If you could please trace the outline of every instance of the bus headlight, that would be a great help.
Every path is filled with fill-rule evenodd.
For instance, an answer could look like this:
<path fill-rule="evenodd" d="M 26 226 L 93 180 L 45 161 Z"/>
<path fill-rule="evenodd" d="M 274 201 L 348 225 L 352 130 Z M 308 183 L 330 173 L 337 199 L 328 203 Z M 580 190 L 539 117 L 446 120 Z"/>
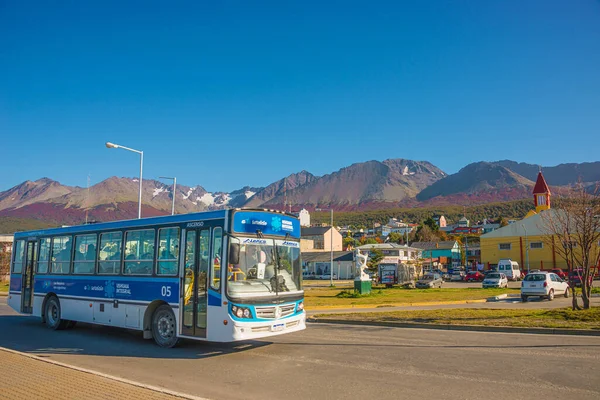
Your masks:
<path fill-rule="evenodd" d="M 252 314 L 249 308 L 237 306 L 233 305 L 231 308 L 232 312 L 233 315 L 240 319 L 245 318 L 249 319 L 252 318 Z"/>
<path fill-rule="evenodd" d="M 302 301 L 298 303 L 297 308 L 297 312 L 303 311 L 304 310 L 304 306 L 303 301 Z"/>

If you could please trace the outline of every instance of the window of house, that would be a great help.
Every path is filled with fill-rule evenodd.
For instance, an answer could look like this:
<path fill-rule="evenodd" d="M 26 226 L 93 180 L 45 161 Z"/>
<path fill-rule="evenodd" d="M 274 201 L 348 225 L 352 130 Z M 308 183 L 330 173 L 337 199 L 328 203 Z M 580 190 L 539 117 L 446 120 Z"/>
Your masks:
<path fill-rule="evenodd" d="M 174 275 L 177 273 L 177 269 L 179 254 L 179 228 L 175 227 L 173 228 L 167 228 L 159 229 L 159 237 L 158 246 L 159 250 L 158 255 L 157 275 Z"/>
<path fill-rule="evenodd" d="M 86 235 L 80 235 L 75 237 L 74 267 L 74 274 L 93 274 L 95 270 L 95 264 L 97 249 L 96 250 L 97 240 L 97 234 L 90 234 Z"/>
<path fill-rule="evenodd" d="M 530 244 L 530 248 L 533 249 L 542 249 L 543 247 L 543 243 L 541 242 L 531 242 Z"/>
<path fill-rule="evenodd" d="M 58 237 L 54 237 L 52 240 L 51 251 L 51 272 L 57 274 L 68 274 L 70 271 L 70 267 L 72 248 L 72 243 L 71 236 L 62 236 Z"/>
<path fill-rule="evenodd" d="M 37 268 L 37 273 L 44 274 L 48 272 L 48 267 L 50 258 L 51 238 L 42 238 L 40 241 L 40 246 L 38 263 Z"/>
<path fill-rule="evenodd" d="M 14 257 L 12 269 L 13 273 L 21 273 L 22 271 L 22 267 L 24 256 L 25 245 L 25 241 L 23 240 L 19 240 L 15 242 L 14 249 Z"/>
<path fill-rule="evenodd" d="M 153 270 L 154 258 L 154 253 L 155 233 L 154 229 L 148 229 L 146 230 L 130 231 L 126 232 L 125 251 L 125 256 L 123 272 L 126 275 L 151 275 Z"/>
<path fill-rule="evenodd" d="M 511 243 L 500 243 L 499 246 L 499 250 L 511 250 L 512 246 L 511 247 Z"/>
<path fill-rule="evenodd" d="M 101 233 L 98 257 L 99 262 L 98 265 L 98 274 L 119 274 L 121 259 L 122 232 Z"/>

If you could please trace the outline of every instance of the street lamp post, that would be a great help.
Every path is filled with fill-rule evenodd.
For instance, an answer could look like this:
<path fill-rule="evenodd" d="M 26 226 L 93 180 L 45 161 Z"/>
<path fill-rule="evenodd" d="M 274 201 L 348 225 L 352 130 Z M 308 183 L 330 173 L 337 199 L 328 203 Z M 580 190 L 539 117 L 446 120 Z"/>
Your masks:
<path fill-rule="evenodd" d="M 113 148 L 117 149 L 119 148 L 136 153 L 140 155 L 140 164 L 139 185 L 138 208 L 138 219 L 142 218 L 141 217 L 142 199 L 142 185 L 143 177 L 142 179 L 143 169 L 143 151 L 141 151 L 108 142 L 106 142 L 106 148 Z"/>
<path fill-rule="evenodd" d="M 525 239 L 526 257 L 527 272 L 529 275 L 530 270 L 529 259 L 529 247 L 528 242 L 527 231 L 524 224 L 521 224 L 522 227 L 525 233 Z"/>
<path fill-rule="evenodd" d="M 172 198 L 172 214 L 170 215 L 174 215 L 175 204 L 176 188 L 176 177 L 158 177 L 161 179 L 168 179 L 173 181 Z"/>
<path fill-rule="evenodd" d="M 329 209 L 330 213 L 330 224 L 331 228 L 330 237 L 330 286 L 333 286 L 333 228 L 333 209 L 331 208 Z M 324 210 L 320 208 L 316 208 L 315 210 L 320 211 L 324 211 Z M 339 280 L 339 275 L 338 278 Z"/>

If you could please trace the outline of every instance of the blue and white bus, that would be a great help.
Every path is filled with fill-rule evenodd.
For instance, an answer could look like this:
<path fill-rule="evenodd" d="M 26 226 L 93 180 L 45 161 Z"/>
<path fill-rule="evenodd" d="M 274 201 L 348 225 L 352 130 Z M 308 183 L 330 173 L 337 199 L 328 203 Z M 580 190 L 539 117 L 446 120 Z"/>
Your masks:
<path fill-rule="evenodd" d="M 172 347 L 181 338 L 223 342 L 260 338 L 305 329 L 305 320 L 300 253 L 300 223 L 295 216 L 272 210 L 230 209 L 226 210 L 67 227 L 15 233 L 8 302 L 15 311 L 40 317 L 48 327 L 55 330 L 73 327 L 77 321 L 141 330 L 145 339 L 153 338 L 159 346 Z"/>

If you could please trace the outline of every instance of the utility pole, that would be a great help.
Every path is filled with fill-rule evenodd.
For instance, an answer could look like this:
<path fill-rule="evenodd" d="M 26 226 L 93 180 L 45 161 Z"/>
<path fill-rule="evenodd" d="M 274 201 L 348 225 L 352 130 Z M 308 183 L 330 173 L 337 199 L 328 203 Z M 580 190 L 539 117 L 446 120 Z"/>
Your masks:
<path fill-rule="evenodd" d="M 529 260 L 529 249 L 528 240 L 527 231 L 524 224 L 521 224 L 522 227 L 525 233 L 525 240 L 526 258 L 527 269 L 528 275 L 530 271 Z"/>

